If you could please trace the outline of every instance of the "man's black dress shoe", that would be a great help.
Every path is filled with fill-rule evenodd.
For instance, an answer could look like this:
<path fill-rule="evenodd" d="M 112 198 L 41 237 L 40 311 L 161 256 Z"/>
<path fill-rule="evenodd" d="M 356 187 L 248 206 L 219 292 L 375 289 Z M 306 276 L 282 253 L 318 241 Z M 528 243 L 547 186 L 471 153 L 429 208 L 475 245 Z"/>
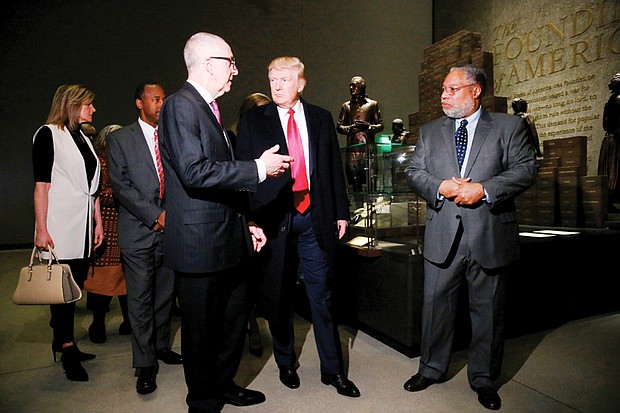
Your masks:
<path fill-rule="evenodd" d="M 182 364 L 183 360 L 181 355 L 169 349 L 164 350 L 158 350 L 156 353 L 156 357 L 160 360 L 166 364 L 177 365 Z"/>
<path fill-rule="evenodd" d="M 151 366 L 152 367 L 145 367 L 139 368 L 139 373 L 138 378 L 136 384 L 136 389 L 137 393 L 144 395 L 149 394 L 153 392 L 157 389 L 155 367 Z"/>
<path fill-rule="evenodd" d="M 360 392 L 353 382 L 346 378 L 345 374 L 325 374 L 321 373 L 321 382 L 326 385 L 330 385 L 334 386 L 339 394 L 344 395 L 350 397 L 360 397 Z"/>
<path fill-rule="evenodd" d="M 298 375 L 295 370 L 296 369 L 290 368 L 280 368 L 279 377 L 280 381 L 287 387 L 291 389 L 296 389 L 300 387 L 300 379 Z"/>
<path fill-rule="evenodd" d="M 417 373 L 404 383 L 404 389 L 408 391 L 413 392 L 421 391 L 427 388 L 431 385 L 437 383 L 437 380 L 430 379 L 423 376 L 419 373 Z"/>
<path fill-rule="evenodd" d="M 264 394 L 258 391 L 243 388 L 239 386 L 235 385 L 231 385 L 225 390 L 221 394 L 221 400 L 222 402 L 236 406 L 248 406 L 258 404 L 264 402 L 266 399 Z"/>
<path fill-rule="evenodd" d="M 476 388 L 475 390 L 478 395 L 478 400 L 482 406 L 488 409 L 493 410 L 499 410 L 501 406 L 501 399 L 496 391 L 490 387 L 486 386 L 484 387 Z"/>

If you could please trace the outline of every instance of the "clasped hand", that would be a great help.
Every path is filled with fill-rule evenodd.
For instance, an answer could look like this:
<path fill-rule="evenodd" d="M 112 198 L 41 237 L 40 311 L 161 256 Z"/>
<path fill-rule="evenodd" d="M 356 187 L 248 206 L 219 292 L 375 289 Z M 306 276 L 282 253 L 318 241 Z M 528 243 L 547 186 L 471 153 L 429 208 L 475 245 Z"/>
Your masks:
<path fill-rule="evenodd" d="M 471 182 L 471 178 L 462 178 L 452 177 L 452 179 L 442 181 L 440 188 L 440 194 L 460 206 L 473 205 L 479 202 L 484 196 L 484 189 L 481 183 L 475 182 Z"/>
<path fill-rule="evenodd" d="M 280 147 L 277 144 L 265 151 L 264 151 L 260 158 L 264 163 L 266 167 L 267 176 L 272 177 L 276 177 L 280 175 L 286 171 L 290 166 L 290 162 L 294 161 L 293 157 L 286 155 L 282 155 L 277 153 Z"/>

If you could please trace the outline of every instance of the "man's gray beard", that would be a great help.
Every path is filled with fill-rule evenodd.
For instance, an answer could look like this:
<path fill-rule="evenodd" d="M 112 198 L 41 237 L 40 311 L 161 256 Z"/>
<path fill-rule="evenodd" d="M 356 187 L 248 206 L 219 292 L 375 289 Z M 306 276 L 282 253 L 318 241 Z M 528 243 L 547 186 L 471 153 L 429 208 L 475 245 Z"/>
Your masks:
<path fill-rule="evenodd" d="M 450 109 L 444 109 L 444 113 L 449 117 L 454 119 L 458 119 L 463 118 L 466 113 L 463 109 L 459 108 L 454 108 Z"/>
<path fill-rule="evenodd" d="M 472 104 L 471 107 L 464 106 L 460 107 L 454 107 L 450 109 L 443 109 L 444 113 L 449 117 L 455 119 L 460 119 L 465 117 L 469 114 L 473 113 L 475 108 L 475 104 Z"/>

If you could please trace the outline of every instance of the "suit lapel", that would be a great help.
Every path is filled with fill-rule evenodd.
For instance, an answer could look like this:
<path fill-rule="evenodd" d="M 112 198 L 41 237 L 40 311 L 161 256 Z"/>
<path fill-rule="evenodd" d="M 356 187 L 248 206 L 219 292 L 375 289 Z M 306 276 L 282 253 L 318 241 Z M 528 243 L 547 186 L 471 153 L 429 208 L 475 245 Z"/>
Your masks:
<path fill-rule="evenodd" d="M 218 121 L 213 112 L 208 104 L 200 94 L 189 82 L 184 85 L 184 89 L 192 96 L 196 103 L 207 115 L 215 126 L 219 125 Z M 222 136 L 223 138 L 223 133 Z"/>
<path fill-rule="evenodd" d="M 159 179 L 147 141 L 145 136 L 138 122 L 130 125 L 131 131 L 131 137 L 132 137 L 134 146 L 140 154 L 144 160 L 150 170 L 156 179 L 160 180 Z"/>
<path fill-rule="evenodd" d="M 269 103 L 269 107 L 265 109 L 266 124 L 272 136 L 276 136 L 276 143 L 280 145 L 280 153 L 288 155 L 288 147 L 285 135 L 280 118 L 278 113 L 277 106 L 273 103 Z"/>
<path fill-rule="evenodd" d="M 480 153 L 484 143 L 487 138 L 492 127 L 492 120 L 486 111 L 482 110 L 480 117 L 477 124 L 473 139 L 472 144 L 470 151 L 464 176 L 469 176 L 471 170 L 476 160 Z"/>
<path fill-rule="evenodd" d="M 306 122 L 308 130 L 308 149 L 309 153 L 307 162 L 309 162 L 309 172 L 310 178 L 313 174 L 317 159 L 316 160 L 317 152 L 318 138 L 320 133 L 317 118 L 314 114 L 311 106 L 306 104 L 301 99 L 304 110 Z"/>
<path fill-rule="evenodd" d="M 231 158 L 234 159 L 234 154 L 229 142 L 229 138 L 225 134 L 224 130 L 217 120 L 217 119 L 210 106 L 209 105 L 200 94 L 190 83 L 185 83 L 184 88 L 193 98 L 198 106 L 205 112 L 207 116 L 210 120 L 212 124 L 214 129 L 217 130 L 226 148 L 226 151 Z"/>
<path fill-rule="evenodd" d="M 444 122 L 441 128 L 441 134 L 448 157 L 450 163 L 455 171 L 454 176 L 460 176 L 456 154 L 456 149 L 454 136 L 455 132 L 455 123 L 454 119 L 446 117 Z"/>

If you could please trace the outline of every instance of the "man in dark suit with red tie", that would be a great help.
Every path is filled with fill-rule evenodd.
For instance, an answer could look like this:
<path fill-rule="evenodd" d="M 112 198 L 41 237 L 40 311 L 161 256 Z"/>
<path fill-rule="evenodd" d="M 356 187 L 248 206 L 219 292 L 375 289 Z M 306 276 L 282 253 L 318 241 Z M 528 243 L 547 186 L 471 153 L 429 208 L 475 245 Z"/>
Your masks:
<path fill-rule="evenodd" d="M 135 104 L 140 116 L 137 121 L 112 133 L 109 138 L 107 156 L 108 171 L 114 195 L 119 200 L 118 239 L 127 287 L 128 312 L 132 333 L 133 366 L 137 369 L 136 391 L 140 394 L 149 394 L 157 389 L 156 378 L 159 359 L 167 364 L 182 364 L 182 357 L 170 349 L 171 341 L 171 308 L 174 298 L 174 283 L 172 271 L 163 265 L 163 231 L 166 220 L 166 213 L 162 201 L 164 179 L 162 175 L 158 144 L 157 129 L 165 93 L 160 85 L 153 83 L 142 83 L 135 90 Z"/>
<path fill-rule="evenodd" d="M 304 101 L 300 97 L 306 83 L 303 64 L 297 57 L 281 57 L 270 62 L 268 74 L 273 102 L 246 112 L 241 119 L 236 148 L 239 159 L 252 159 L 265 150 L 277 144 L 282 152 L 292 156 L 291 169 L 278 178 L 261 183 L 252 197 L 252 218 L 265 232 L 268 242 L 258 258 L 262 266 L 257 313 L 267 319 L 273 340 L 274 356 L 280 371 L 279 376 L 282 383 L 292 389 L 300 387 L 300 379 L 297 373 L 298 361 L 294 348 L 293 310 L 294 288 L 298 281 L 303 282 L 308 298 L 319 357 L 322 383 L 334 386 L 340 394 L 351 397 L 360 397 L 359 389 L 347 377 L 344 370 L 339 334 L 333 316 L 331 299 L 334 267 L 335 241 L 346 233 L 349 216 L 348 202 L 338 142 L 332 116 L 328 111 Z"/>
<path fill-rule="evenodd" d="M 184 370 L 188 393 L 186 399 L 190 413 L 219 412 L 224 404 L 245 406 L 264 402 L 263 393 L 239 387 L 233 381 L 241 359 L 249 311 L 248 290 L 248 272 L 240 267 L 253 250 L 259 250 L 265 243 L 264 231 L 247 221 L 244 213 L 248 205 L 248 191 L 253 191 L 262 180 L 280 175 L 289 165 L 290 157 L 276 154 L 278 147 L 270 148 L 252 160 L 235 160 L 229 140 L 218 118 L 216 99 L 230 90 L 233 78 L 239 73 L 230 47 L 221 37 L 202 31 L 190 37 L 183 50 L 189 77 L 181 89 L 166 99 L 162 108 L 159 131 L 166 186 L 164 201 L 166 208 L 165 248 L 164 253 L 165 264 L 174 270 L 178 291 L 181 314 L 181 345 L 184 361 Z"/>

